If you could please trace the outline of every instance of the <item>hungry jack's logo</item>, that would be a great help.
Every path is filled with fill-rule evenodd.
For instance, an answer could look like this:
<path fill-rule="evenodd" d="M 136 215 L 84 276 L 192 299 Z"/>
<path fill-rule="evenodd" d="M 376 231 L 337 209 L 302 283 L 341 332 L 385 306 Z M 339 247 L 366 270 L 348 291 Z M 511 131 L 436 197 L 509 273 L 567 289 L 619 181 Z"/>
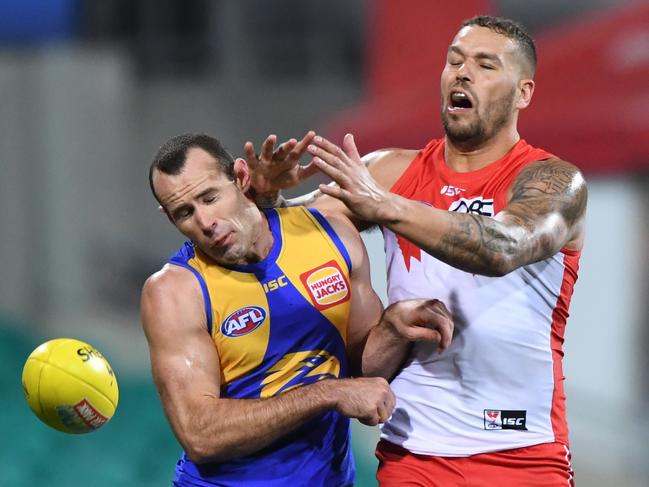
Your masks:
<path fill-rule="evenodd" d="M 318 310 L 323 310 L 344 302 L 350 300 L 350 294 L 349 285 L 345 277 L 338 264 L 334 259 L 324 264 L 308 271 L 300 275 L 300 279 L 307 291 L 312 302 Z"/>

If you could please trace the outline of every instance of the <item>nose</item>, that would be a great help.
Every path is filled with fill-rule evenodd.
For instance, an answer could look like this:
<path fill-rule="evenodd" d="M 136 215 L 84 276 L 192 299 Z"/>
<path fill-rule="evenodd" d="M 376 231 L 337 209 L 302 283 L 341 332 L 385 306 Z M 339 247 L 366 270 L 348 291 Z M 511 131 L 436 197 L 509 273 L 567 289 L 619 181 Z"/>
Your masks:
<path fill-rule="evenodd" d="M 197 209 L 194 214 L 196 222 L 199 228 L 206 236 L 210 236 L 214 231 L 217 225 L 216 218 L 204 209 Z"/>
<path fill-rule="evenodd" d="M 463 82 L 469 81 L 468 82 L 472 81 L 472 75 L 466 62 L 465 62 L 460 65 L 456 71 L 456 80 Z"/>

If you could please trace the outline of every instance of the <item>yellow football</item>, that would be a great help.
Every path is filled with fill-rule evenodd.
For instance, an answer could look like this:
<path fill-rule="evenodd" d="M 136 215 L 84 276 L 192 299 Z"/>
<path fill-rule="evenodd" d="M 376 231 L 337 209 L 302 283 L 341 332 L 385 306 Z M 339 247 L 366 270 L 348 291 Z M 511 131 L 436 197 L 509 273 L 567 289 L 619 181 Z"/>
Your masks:
<path fill-rule="evenodd" d="M 51 427 L 63 432 L 76 434 L 94 431 L 109 421 L 114 414 L 118 403 L 119 394 L 117 381 L 113 370 L 106 358 L 94 347 L 79 340 L 67 338 L 60 338 L 45 342 L 34 350 L 28 357 L 23 369 L 22 380 L 24 395 L 29 406 L 39 419 Z"/>

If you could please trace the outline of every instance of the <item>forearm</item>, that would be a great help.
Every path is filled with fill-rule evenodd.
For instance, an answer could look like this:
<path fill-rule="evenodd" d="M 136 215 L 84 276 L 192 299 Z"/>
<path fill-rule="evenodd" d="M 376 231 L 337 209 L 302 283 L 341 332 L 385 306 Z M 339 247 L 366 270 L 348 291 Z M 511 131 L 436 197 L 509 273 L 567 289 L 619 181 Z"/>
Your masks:
<path fill-rule="evenodd" d="M 202 399 L 200 405 L 188 414 L 188 424 L 177 433 L 189 457 L 198 463 L 223 461 L 251 454 L 262 449 L 298 427 L 310 419 L 335 407 L 335 380 L 327 380 L 300 387 L 275 397 L 264 399 L 235 399 L 208 397 Z"/>
<path fill-rule="evenodd" d="M 454 328 L 452 316 L 444 304 L 436 299 L 410 299 L 393 303 L 385 309 L 377 325 L 370 330 L 363 356 L 363 369 L 364 375 L 378 376 L 390 380 L 401 367 L 408 356 L 413 342 L 426 341 L 436 345 L 439 352 L 446 350 L 451 342 Z"/>
<path fill-rule="evenodd" d="M 476 274 L 491 276 L 501 276 L 529 261 L 533 256 L 530 234 L 524 228 L 504 223 L 488 216 L 451 212 L 435 208 L 391 194 L 385 214 L 381 218 L 381 224 L 406 238 L 431 255 L 456 268 Z"/>
<path fill-rule="evenodd" d="M 408 355 L 412 345 L 410 341 L 396 334 L 388 327 L 384 321 L 380 321 L 369 333 L 362 358 L 362 371 L 364 376 L 375 377 L 382 377 L 389 381 L 394 377 L 406 359 Z"/>

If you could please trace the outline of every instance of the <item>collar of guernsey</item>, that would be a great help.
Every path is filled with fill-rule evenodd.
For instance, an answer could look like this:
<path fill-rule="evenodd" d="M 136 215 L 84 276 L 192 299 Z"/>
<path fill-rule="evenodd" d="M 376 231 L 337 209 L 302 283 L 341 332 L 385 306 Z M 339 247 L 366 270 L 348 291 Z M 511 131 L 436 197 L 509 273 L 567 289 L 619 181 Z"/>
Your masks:
<path fill-rule="evenodd" d="M 254 274 L 258 276 L 263 275 L 276 264 L 283 248 L 283 234 L 278 209 L 261 209 L 267 220 L 270 229 L 273 235 L 273 244 L 269 253 L 264 259 L 256 263 L 237 265 L 222 265 L 221 267 L 235 271 Z M 211 335 L 213 330 L 212 309 L 210 295 L 207 285 L 199 270 L 189 264 L 190 260 L 195 259 L 197 252 L 193 242 L 187 241 L 179 251 L 169 259 L 170 263 L 183 267 L 191 271 L 198 279 L 202 290 L 206 313 L 208 331 Z M 279 210 L 285 213 L 300 211 L 309 213 L 317 222 L 327 234 L 346 263 L 348 275 L 352 273 L 352 263 L 346 248 L 335 231 L 330 224 L 320 212 L 313 208 L 295 207 Z"/>

